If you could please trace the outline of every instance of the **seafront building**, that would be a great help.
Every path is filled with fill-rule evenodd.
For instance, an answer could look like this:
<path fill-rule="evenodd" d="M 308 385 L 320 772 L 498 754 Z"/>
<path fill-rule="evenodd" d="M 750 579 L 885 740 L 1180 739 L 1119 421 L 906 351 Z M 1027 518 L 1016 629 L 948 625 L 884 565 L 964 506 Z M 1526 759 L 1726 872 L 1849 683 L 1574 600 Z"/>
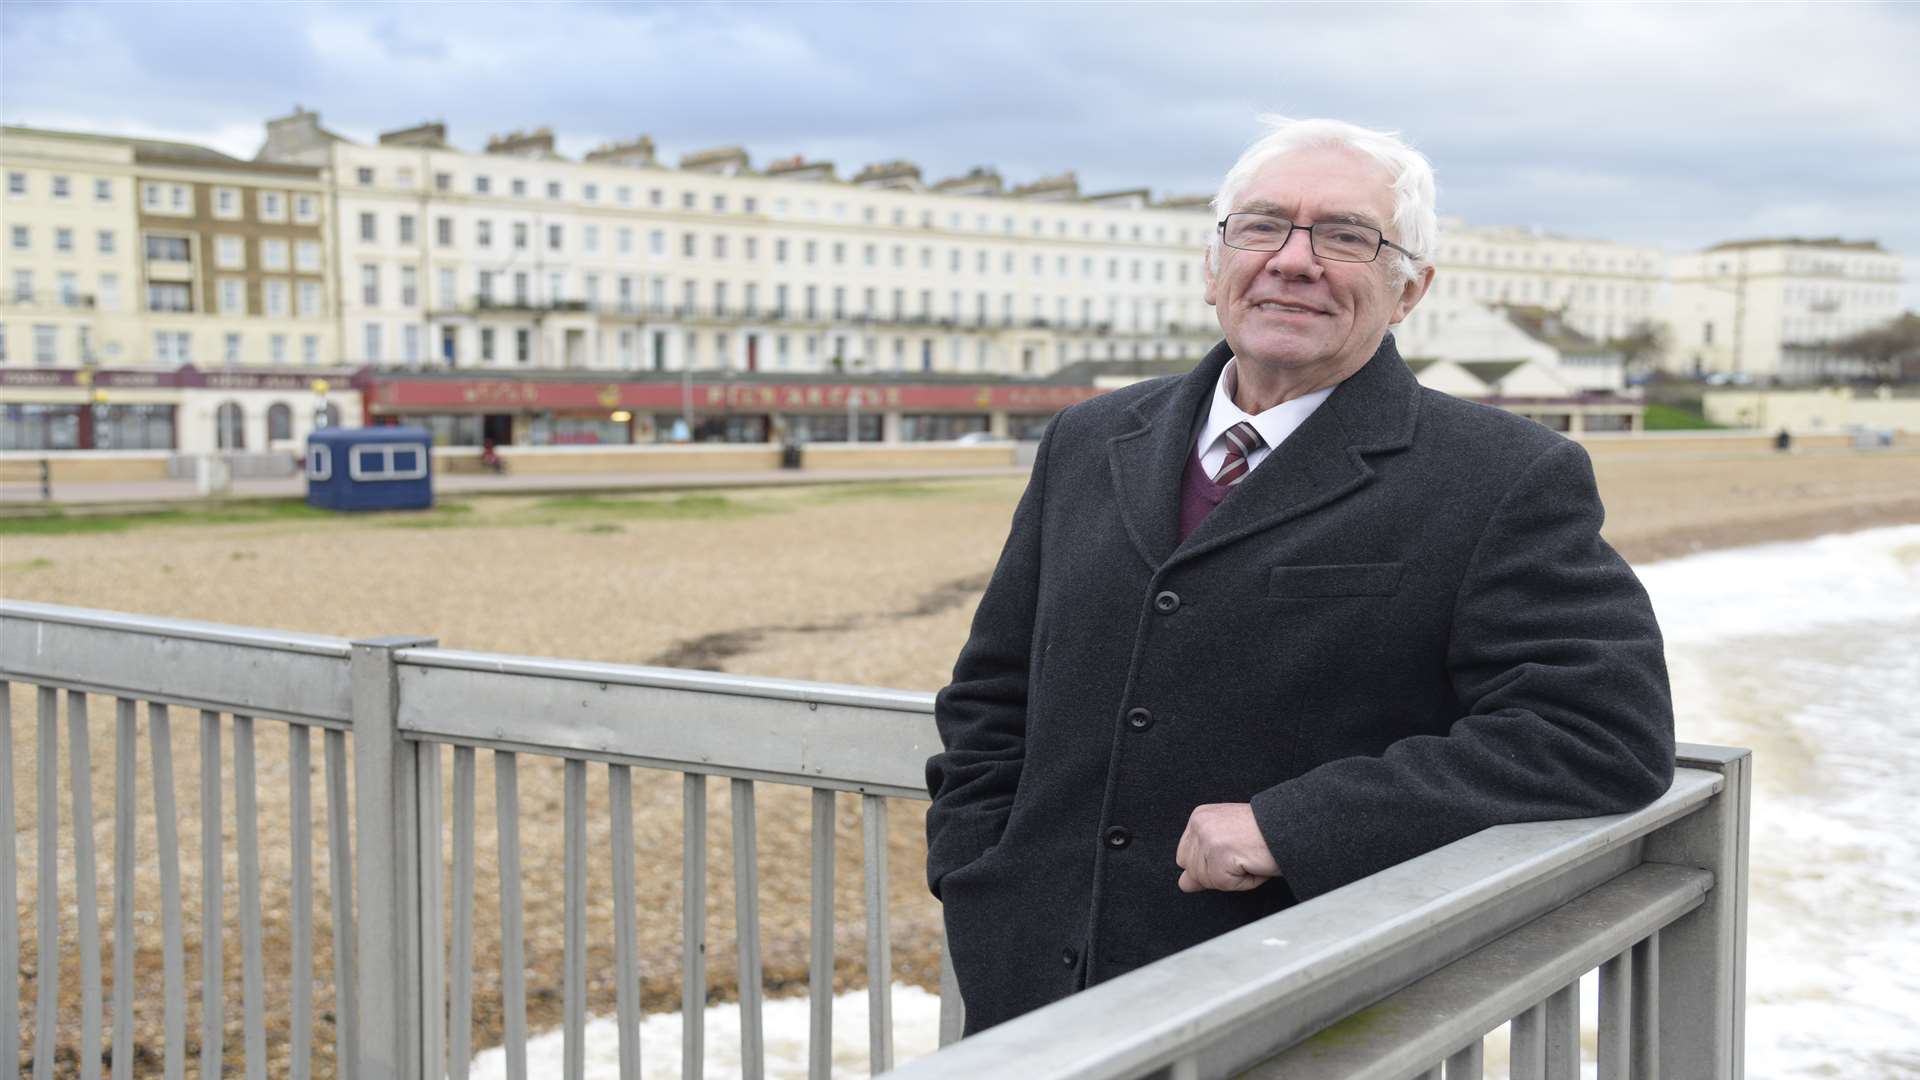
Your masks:
<path fill-rule="evenodd" d="M 742 147 L 720 147 L 664 160 L 644 135 L 565 159 L 548 128 L 490 137 L 481 153 L 457 149 L 438 122 L 391 131 L 364 145 L 330 132 L 313 111 L 272 119 L 254 161 L 176 142 L 10 127 L 0 134 L 7 233 L 0 276 L 0 449 L 292 450 L 317 423 L 427 423 L 442 442 L 546 445 L 696 439 L 933 440 L 974 432 L 1031 435 L 1098 372 L 1184 368 L 1216 341 L 1218 326 L 1203 299 L 1201 253 L 1214 222 L 1205 197 L 1155 198 L 1146 190 L 1084 193 L 1072 172 L 1014 185 L 987 167 L 940 180 L 901 160 L 848 169 L 799 157 L 756 163 Z M 1436 288 L 1397 336 L 1428 384 L 1524 412 L 1562 430 L 1633 428 L 1640 412 L 1612 341 L 1660 321 L 1667 307 L 1667 258 L 1655 249 L 1444 221 Z M 1749 329 L 1730 357 L 1703 353 L 1702 368 L 1758 355 L 1763 337 Z"/>
<path fill-rule="evenodd" d="M 1692 375 L 1726 374 L 1739 380 L 1803 382 L 1871 376 L 1860 361 L 1835 354 L 1834 344 L 1898 317 L 1904 276 L 1902 259 L 1870 240 L 1786 237 L 1728 242 L 1673 260 L 1667 370 Z"/>
<path fill-rule="evenodd" d="M 0 203 L 6 222 L 0 317 L 0 386 L 4 386 L 3 448 L 176 449 L 188 444 L 230 450 L 293 448 L 315 422 L 358 407 L 343 379 L 337 393 L 319 389 L 323 375 L 338 376 L 326 178 L 316 167 L 239 160 L 189 143 L 10 128 L 0 131 L 6 189 Z"/>

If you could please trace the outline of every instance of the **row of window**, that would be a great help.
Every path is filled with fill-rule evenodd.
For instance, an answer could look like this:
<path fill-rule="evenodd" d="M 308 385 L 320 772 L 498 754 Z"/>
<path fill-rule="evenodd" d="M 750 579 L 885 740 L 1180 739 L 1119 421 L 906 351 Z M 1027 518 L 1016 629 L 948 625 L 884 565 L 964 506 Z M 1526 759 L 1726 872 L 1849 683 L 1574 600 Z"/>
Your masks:
<path fill-rule="evenodd" d="M 120 310 L 119 280 L 118 273 L 106 272 L 98 275 L 96 291 L 90 294 L 81 292 L 78 273 L 70 271 L 60 271 L 55 274 L 55 289 L 50 295 L 37 294 L 35 271 L 31 269 L 14 269 L 11 274 L 11 287 L 8 297 L 15 305 L 50 304 L 73 308 L 96 307 L 108 310 Z"/>
<path fill-rule="evenodd" d="M 1440 248 L 1439 259 L 1441 264 L 1536 267 L 1551 269 L 1556 266 L 1556 256 L 1550 252 L 1537 253 L 1531 250 L 1504 248 L 1484 249 L 1450 245 Z M 1659 270 L 1658 260 L 1646 257 L 1608 255 L 1605 259 L 1590 253 L 1576 253 L 1566 260 L 1567 268 L 1573 270 L 1656 274 Z"/>
<path fill-rule="evenodd" d="M 53 226 L 51 230 L 52 251 L 59 254 L 71 254 L 77 251 L 76 229 L 69 226 Z M 11 251 L 24 253 L 34 251 L 33 230 L 30 225 L 14 224 L 8 227 L 9 247 Z M 99 255 L 115 255 L 118 250 L 118 240 L 116 231 L 112 229 L 96 229 L 94 249 Z"/>
<path fill-rule="evenodd" d="M 318 334 L 293 335 L 282 333 L 247 335 L 236 331 L 221 334 L 219 360 L 228 367 L 264 362 L 280 366 L 297 362 L 304 366 L 323 366 L 331 361 L 322 355 L 321 338 Z M 8 323 L 0 323 L 0 365 L 16 359 L 38 366 L 97 362 L 91 328 L 83 325 L 66 328 L 53 324 L 31 324 L 27 329 L 30 337 L 29 356 L 16 358 L 9 353 Z M 181 364 L 192 362 L 194 335 L 191 331 L 166 330 L 153 332 L 152 363 Z"/>
<path fill-rule="evenodd" d="M 1132 224 L 1123 229 L 1120 223 L 1108 221 L 1100 231 L 1090 219 L 1079 222 L 1078 236 L 1087 240 L 1103 235 L 1106 240 L 1162 243 L 1197 244 L 1204 238 L 1206 230 Z M 772 216 L 852 221 L 851 206 L 845 202 L 832 202 L 823 207 L 818 199 L 791 200 L 777 196 L 769 202 Z M 742 196 L 736 204 L 723 192 L 710 193 L 703 204 L 700 192 L 685 189 L 679 193 L 679 210 L 726 214 L 736 205 L 741 214 L 754 215 L 761 211 L 756 196 Z M 1011 236 L 1019 231 L 1017 216 L 968 213 L 956 209 L 945 214 L 945 226 L 953 231 L 1000 232 Z M 496 191 L 492 174 L 478 173 L 471 176 L 468 189 L 472 195 L 507 195 L 518 198 L 532 197 L 535 187 L 524 177 L 508 177 L 504 190 Z M 921 209 L 916 216 L 903 207 L 894 207 L 885 215 L 888 226 L 934 228 L 939 217 L 933 209 Z M 1075 233 L 1069 218 L 1027 217 L 1028 232 L 1036 236 L 1047 235 L 1050 219 L 1054 236 L 1067 237 Z M 636 207 L 636 189 L 628 184 L 611 187 L 611 205 Z M 546 179 L 537 188 L 549 201 L 566 199 L 566 188 L 562 180 Z M 454 173 L 437 170 L 433 175 L 433 191 L 451 195 L 456 189 Z M 602 204 L 601 184 L 589 181 L 578 185 L 580 202 Z M 864 225 L 881 225 L 881 206 L 870 204 L 858 208 L 858 220 Z M 667 190 L 655 186 L 646 191 L 646 208 L 667 209 Z M 402 166 L 394 171 L 395 185 L 406 190 L 416 186 L 412 167 Z M 376 169 L 362 165 L 355 169 L 356 184 L 365 188 L 376 185 Z"/>
<path fill-rule="evenodd" d="M 884 371 L 939 370 L 1041 373 L 1045 349 L 1021 345 L 1016 352 L 993 339 L 954 335 L 945 338 L 835 334 L 718 333 L 618 330 L 557 357 L 536 351 L 561 347 L 535 335 L 531 327 L 465 329 L 449 325 L 439 327 L 433 360 L 455 367 L 470 363 L 637 370 L 673 370 L 702 367 L 790 371 L 857 370 Z M 402 326 L 397 358 L 386 351 L 386 326 L 370 322 L 361 327 L 362 360 L 373 363 L 398 361 L 412 365 L 424 361 L 422 329 L 417 323 Z M 1197 354 L 1191 342 L 1096 343 L 1090 339 L 1079 342 L 1079 358 L 1162 358 Z M 1068 341 L 1055 341 L 1052 350 L 1055 367 L 1071 361 L 1073 349 Z"/>
<path fill-rule="evenodd" d="M 1573 304 L 1625 304 L 1646 307 L 1652 304 L 1652 287 L 1575 280 L 1482 278 L 1462 275 L 1444 275 L 1436 279 L 1448 297 L 1464 296 L 1486 301 Z"/>
<path fill-rule="evenodd" d="M 909 246 L 902 244 L 883 245 L 775 237 L 770 244 L 772 262 L 781 264 L 850 266 L 857 256 L 860 267 L 904 269 L 909 266 Z M 1070 277 L 1076 257 L 1082 279 L 1095 280 L 1103 263 L 1106 280 L 1143 281 L 1148 273 L 1155 282 L 1167 281 L 1169 261 L 1031 253 L 1023 263 L 1032 276 L 1053 276 Z M 737 251 L 744 261 L 757 261 L 761 255 L 761 236 L 712 233 L 702 242 L 701 233 L 681 232 L 677 249 L 681 257 L 726 261 Z M 987 249 L 954 246 L 946 250 L 945 267 L 950 272 L 992 273 L 997 262 L 1001 273 L 1012 275 L 1023 261 L 1015 251 L 993 252 Z M 635 255 L 638 231 L 625 225 L 607 230 L 604 246 L 602 226 L 589 224 L 573 227 L 582 254 Z M 492 218 L 473 221 L 473 245 L 482 250 L 492 250 L 499 235 L 505 247 L 515 251 L 531 250 L 534 233 L 530 222 L 510 221 L 503 237 Z M 555 254 L 570 250 L 566 224 L 550 223 L 544 226 L 544 250 Z M 417 244 L 417 217 L 412 213 L 395 215 L 394 239 L 401 246 Z M 434 246 L 445 249 L 456 246 L 455 218 L 443 215 L 434 219 Z M 378 244 L 381 234 L 379 214 L 368 211 L 358 215 L 359 241 Z M 668 232 L 662 228 L 646 232 L 644 254 L 655 258 L 668 256 Z M 919 269 L 935 269 L 936 247 L 922 244 L 916 252 Z M 1179 282 L 1187 282 L 1190 260 L 1173 260 Z"/>
<path fill-rule="evenodd" d="M 49 195 L 56 200 L 65 200 L 73 198 L 77 189 L 73 176 L 61 174 L 55 174 L 49 177 Z M 25 197 L 31 194 L 28 173 L 10 170 L 7 174 L 7 191 L 10 197 Z M 111 178 L 92 178 L 92 195 L 94 203 L 105 204 L 111 203 L 114 197 L 113 184 Z"/>
<path fill-rule="evenodd" d="M 321 244 L 316 240 L 298 240 L 290 242 L 286 238 L 262 237 L 256 239 L 259 268 L 270 271 L 286 271 L 290 269 L 304 273 L 322 273 Z M 187 263 L 192 261 L 192 237 L 160 233 L 149 233 L 144 240 L 144 253 L 148 262 L 170 262 Z M 215 240 L 215 266 L 221 269 L 245 269 L 248 265 L 248 238 L 234 235 L 216 235 Z M 289 267 L 289 250 L 294 255 Z"/>
<path fill-rule="evenodd" d="M 319 220 L 320 200 L 317 194 L 253 189 L 253 220 L 272 223 L 316 224 Z M 186 215 L 195 213 L 192 184 L 148 181 L 142 184 L 142 209 L 148 213 Z M 214 187 L 211 192 L 209 210 L 214 217 L 225 220 L 242 220 L 246 218 L 246 190 L 232 187 Z"/>

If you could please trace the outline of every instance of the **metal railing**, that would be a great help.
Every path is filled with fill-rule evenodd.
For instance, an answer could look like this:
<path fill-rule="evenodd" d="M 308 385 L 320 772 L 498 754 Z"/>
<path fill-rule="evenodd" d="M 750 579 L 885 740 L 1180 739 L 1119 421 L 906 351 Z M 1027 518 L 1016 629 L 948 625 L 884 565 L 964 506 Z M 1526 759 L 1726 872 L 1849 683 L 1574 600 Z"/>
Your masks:
<path fill-rule="evenodd" d="M 331 1051 L 347 1077 L 466 1076 L 476 999 L 477 751 L 491 754 L 498 871 L 499 1013 L 509 1077 L 525 1077 L 528 1020 L 521 831 L 520 761 L 562 761 L 562 1024 L 567 1076 L 584 1066 L 590 862 L 609 875 L 620 1075 L 638 1076 L 641 975 L 672 960 L 642 954 L 636 935 L 634 767 L 682 774 L 680 985 L 683 1076 L 704 1075 L 708 777 L 729 784 L 742 1075 L 762 1075 L 764 1048 L 756 791 L 765 783 L 810 789 L 810 1075 L 831 1075 L 835 810 L 839 792 L 860 796 L 870 1062 L 876 1073 L 893 1067 L 886 827 L 890 798 L 923 799 L 922 763 L 937 746 L 929 694 L 447 650 L 421 638 L 343 639 L 0 601 L 0 679 L 35 687 L 35 824 L 33 1076 L 55 1076 L 55 1045 L 78 1048 L 78 1075 L 99 1076 L 101 1060 L 134 1061 L 134 1005 L 159 999 L 158 1067 L 180 1078 L 188 1056 L 225 1061 L 227 992 L 239 975 L 238 1064 L 250 1078 L 269 1074 L 269 983 L 286 1004 L 274 1031 L 274 1075 L 310 1076 L 318 1019 L 332 1024 Z M 1482 1037 L 1512 1019 L 1513 1077 L 1579 1075 L 1579 976 L 1600 968 L 1600 1077 L 1741 1076 L 1747 754 L 1694 747 L 1668 794 L 1635 814 L 1492 829 L 953 1045 L 962 1015 L 942 947 L 941 1051 L 900 1068 L 902 1077 L 1269 1077 L 1479 1077 Z M 197 711 L 199 837 L 199 1037 L 188 1040 L 187 918 L 169 716 L 175 707 Z M 287 843 L 286 911 L 263 922 L 257 724 L 286 725 Z M 104 1001 L 95 830 L 72 825 L 95 821 L 89 697 L 114 699 L 111 1002 Z M 154 917 L 135 903 L 157 873 L 162 934 L 159 985 L 135 985 L 134 925 Z M 15 904 L 0 905 L 0 966 L 23 974 L 0 983 L 0 1015 L 18 1015 L 27 976 Z M 12 686 L 0 686 L 0 830 L 15 838 Z M 240 970 L 221 953 L 227 894 L 222 799 L 231 783 Z M 326 819 L 316 860 L 310 761 L 312 731 L 322 732 Z M 149 740 L 150 819 L 135 805 L 142 706 Z M 69 818 L 60 828 L 59 698 L 66 697 Z M 331 950 L 316 952 L 315 878 L 323 865 Z M 19 844 L 0 847 L 0 896 L 17 895 Z M 25 1029 L 0 1025 L 0 1061 L 21 1061 Z M 605 768 L 605 819 L 589 821 L 589 775 Z M 589 854 L 589 836 L 604 824 L 606 863 Z M 72 865 L 70 897 L 60 883 L 62 834 Z M 142 818 L 154 825 L 146 862 L 138 853 Z M 63 946 L 62 919 L 77 923 L 77 950 Z M 285 947 L 270 967 L 268 940 Z"/>

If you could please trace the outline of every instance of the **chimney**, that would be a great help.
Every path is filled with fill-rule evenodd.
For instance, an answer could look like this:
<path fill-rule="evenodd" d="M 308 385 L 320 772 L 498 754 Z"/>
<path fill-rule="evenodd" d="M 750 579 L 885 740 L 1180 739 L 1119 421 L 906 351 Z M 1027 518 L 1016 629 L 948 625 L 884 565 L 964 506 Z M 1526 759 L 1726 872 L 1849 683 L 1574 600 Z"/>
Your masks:
<path fill-rule="evenodd" d="M 437 121 L 418 124 L 410 127 L 382 133 L 378 137 L 379 144 L 385 146 L 409 146 L 442 149 L 449 148 L 446 139 L 446 124 Z"/>
<path fill-rule="evenodd" d="M 585 157 L 585 162 L 628 167 L 652 167 L 656 164 L 654 143 L 649 136 L 641 135 L 631 140 L 604 144 L 590 151 Z"/>
<path fill-rule="evenodd" d="M 517 130 L 501 136 L 490 136 L 486 145 L 485 153 L 534 159 L 550 159 L 558 157 L 554 147 L 554 136 L 551 127 L 539 127 L 527 133 Z"/>

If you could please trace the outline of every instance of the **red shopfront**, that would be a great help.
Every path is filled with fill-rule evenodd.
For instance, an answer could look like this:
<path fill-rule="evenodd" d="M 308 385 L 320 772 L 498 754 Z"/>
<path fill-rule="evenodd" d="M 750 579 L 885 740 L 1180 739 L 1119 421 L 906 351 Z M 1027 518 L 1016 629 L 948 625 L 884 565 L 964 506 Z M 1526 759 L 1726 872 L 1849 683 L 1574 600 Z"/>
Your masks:
<path fill-rule="evenodd" d="M 767 379 L 749 374 L 725 380 L 706 372 L 692 380 L 596 380 L 541 378 L 470 378 L 366 373 L 358 377 L 370 423 L 407 423 L 428 427 L 441 445 L 479 445 L 483 440 L 522 445 L 610 444 L 679 441 L 763 442 L 789 440 L 821 442 L 935 441 L 977 431 L 1017 438 L 1034 436 L 1054 412 L 1098 393 L 1092 387 L 1008 382 L 807 381 Z"/>

